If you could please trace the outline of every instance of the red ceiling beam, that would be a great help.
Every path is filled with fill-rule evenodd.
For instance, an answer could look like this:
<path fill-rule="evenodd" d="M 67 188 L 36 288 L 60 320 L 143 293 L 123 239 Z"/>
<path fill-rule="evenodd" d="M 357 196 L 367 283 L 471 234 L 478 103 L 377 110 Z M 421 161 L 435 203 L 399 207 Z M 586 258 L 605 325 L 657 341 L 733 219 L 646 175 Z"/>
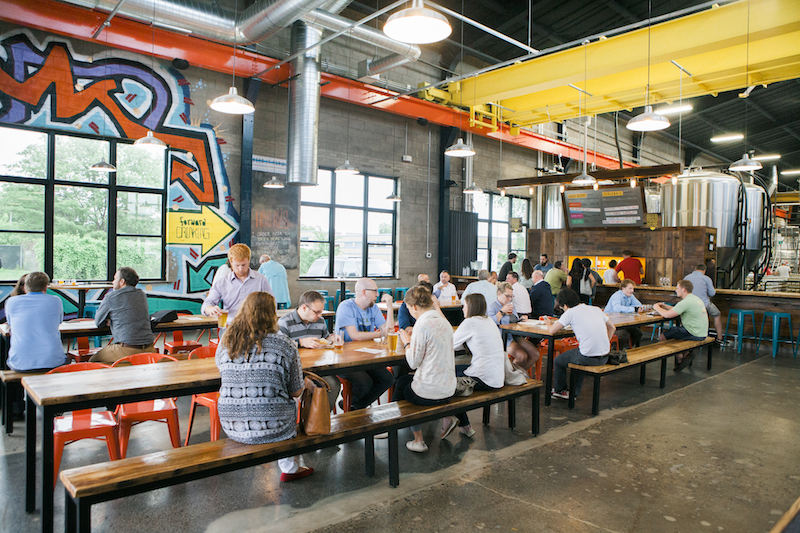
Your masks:
<path fill-rule="evenodd" d="M 95 39 L 91 37 L 107 17 L 107 13 L 87 9 L 53 0 L 0 0 L 0 19 L 11 23 L 102 45 L 169 60 L 180 58 L 187 60 L 192 66 L 227 74 L 233 73 L 234 47 L 160 29 L 119 16 Z M 501 138 L 507 143 L 573 159 L 582 159 L 584 153 L 580 147 L 524 130 L 517 136 L 510 136 L 504 123 L 499 131 L 489 135 L 490 129 L 469 126 L 469 117 L 465 112 L 409 96 L 398 96 L 394 92 L 330 74 L 322 73 L 322 80 L 327 83 L 321 88 L 324 96 L 415 119 L 423 117 L 433 124 L 458 128 L 483 137 Z M 277 60 L 239 49 L 236 53 L 236 73 L 242 77 L 249 77 L 276 64 Z M 603 168 L 620 168 L 616 158 L 588 151 L 588 160 Z M 288 68 L 272 70 L 260 77 L 265 82 L 276 83 L 289 77 Z M 626 169 L 636 165 L 625 162 Z"/>

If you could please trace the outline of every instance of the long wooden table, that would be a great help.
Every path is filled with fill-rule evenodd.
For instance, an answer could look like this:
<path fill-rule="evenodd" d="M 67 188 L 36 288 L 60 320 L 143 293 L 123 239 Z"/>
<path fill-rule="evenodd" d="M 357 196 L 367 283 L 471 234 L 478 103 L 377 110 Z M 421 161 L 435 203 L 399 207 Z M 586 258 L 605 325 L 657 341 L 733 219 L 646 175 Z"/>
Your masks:
<path fill-rule="evenodd" d="M 75 283 L 71 284 L 59 283 L 51 283 L 48 285 L 48 289 L 59 291 L 66 290 L 78 290 L 78 307 L 77 317 L 80 318 L 84 317 L 84 312 L 86 301 L 86 296 L 89 290 L 97 290 L 110 289 L 114 286 L 109 282 L 104 283 Z"/>
<path fill-rule="evenodd" d="M 515 324 L 503 325 L 499 326 L 503 331 L 504 337 L 508 335 L 521 336 L 538 339 L 548 339 L 547 363 L 546 370 L 545 405 L 551 405 L 551 392 L 553 385 L 554 347 L 555 339 L 575 336 L 572 329 L 563 329 L 555 334 L 550 334 L 546 325 L 528 325 L 521 323 Z M 667 320 L 659 315 L 653 315 L 646 313 L 608 313 L 607 315 L 616 328 L 635 327 L 663 322 Z"/>
<path fill-rule="evenodd" d="M 42 466 L 41 476 L 42 500 L 42 532 L 49 533 L 53 532 L 53 428 L 55 416 L 63 412 L 100 407 L 113 409 L 117 404 L 217 391 L 221 384 L 220 375 L 213 359 L 198 359 L 149 365 L 129 366 L 75 373 L 42 375 L 23 378 L 22 385 L 26 391 L 26 513 L 35 511 L 37 411 L 42 415 L 41 432 Z M 389 353 L 385 346 L 372 341 L 358 341 L 345 344 L 342 353 L 331 349 L 300 349 L 302 367 L 322 375 L 329 375 L 348 371 L 385 367 L 406 359 L 402 347 L 395 353 Z M 368 353 L 357 351 L 363 348 L 382 351 L 378 353 Z"/>

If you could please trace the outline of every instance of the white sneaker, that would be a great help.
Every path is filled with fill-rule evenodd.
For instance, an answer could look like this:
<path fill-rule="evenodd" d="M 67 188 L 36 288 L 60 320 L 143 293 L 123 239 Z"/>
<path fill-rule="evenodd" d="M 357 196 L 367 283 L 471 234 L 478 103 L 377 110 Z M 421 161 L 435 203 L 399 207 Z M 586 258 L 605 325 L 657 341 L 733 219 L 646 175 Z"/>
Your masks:
<path fill-rule="evenodd" d="M 472 438 L 475 434 L 476 433 L 474 429 L 470 426 L 466 426 L 461 428 L 460 429 L 461 434 L 467 437 Z"/>
<path fill-rule="evenodd" d="M 423 442 L 418 442 L 411 440 L 413 441 L 408 441 L 406 445 L 407 449 L 413 452 L 422 453 L 428 451 L 428 446 Z"/>
<path fill-rule="evenodd" d="M 445 439 L 457 426 L 458 422 L 457 418 L 450 416 L 442 419 L 442 428 L 441 439 Z"/>
<path fill-rule="evenodd" d="M 562 399 L 567 400 L 569 399 L 569 392 L 568 390 L 558 391 L 552 390 L 551 392 L 551 396 Z"/>

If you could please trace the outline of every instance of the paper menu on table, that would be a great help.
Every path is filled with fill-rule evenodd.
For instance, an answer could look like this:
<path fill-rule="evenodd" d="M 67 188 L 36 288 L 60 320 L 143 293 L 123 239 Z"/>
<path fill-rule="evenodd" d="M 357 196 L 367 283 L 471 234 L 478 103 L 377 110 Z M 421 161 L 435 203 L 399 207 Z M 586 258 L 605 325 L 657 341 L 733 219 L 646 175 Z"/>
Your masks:
<path fill-rule="evenodd" d="M 364 348 L 360 348 L 353 351 L 373 354 L 381 354 L 385 351 L 381 349 Z"/>

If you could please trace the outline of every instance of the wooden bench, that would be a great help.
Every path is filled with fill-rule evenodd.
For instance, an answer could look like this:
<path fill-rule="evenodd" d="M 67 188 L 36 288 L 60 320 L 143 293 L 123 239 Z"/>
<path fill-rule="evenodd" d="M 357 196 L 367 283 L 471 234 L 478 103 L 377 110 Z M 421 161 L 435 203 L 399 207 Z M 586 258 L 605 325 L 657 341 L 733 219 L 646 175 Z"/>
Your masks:
<path fill-rule="evenodd" d="M 791 533 L 800 531 L 800 500 L 799 498 L 781 518 L 770 531 L 770 533 Z"/>
<path fill-rule="evenodd" d="M 14 390 L 22 390 L 21 380 L 24 377 L 44 374 L 47 372 L 18 372 L 11 370 L 0 371 L 0 410 L 2 413 L 2 423 L 5 427 L 6 434 L 13 434 L 13 404 L 11 400 Z"/>
<path fill-rule="evenodd" d="M 395 402 L 331 416 L 331 434 L 320 436 L 299 435 L 293 439 L 262 445 L 245 445 L 226 439 L 157 452 L 143 456 L 86 466 L 62 471 L 60 477 L 65 489 L 66 513 L 66 531 L 90 532 L 91 523 L 91 505 L 98 503 L 250 467 L 347 442 L 364 439 L 366 474 L 373 477 L 375 468 L 373 435 L 389 431 L 389 480 L 392 487 L 399 486 L 399 452 L 398 433 L 399 429 L 482 407 L 484 408 L 483 423 L 488 423 L 490 405 L 507 401 L 509 426 L 514 429 L 516 421 L 515 401 L 517 397 L 532 395 L 532 434 L 539 434 L 539 391 L 543 385 L 541 381 L 529 380 L 527 384 L 519 386 L 507 386 L 495 391 L 477 392 L 468 397 L 457 397 L 446 404 L 434 406 L 418 406 L 405 401 Z"/>
<path fill-rule="evenodd" d="M 671 356 L 693 349 L 707 346 L 708 350 L 707 361 L 707 369 L 710 370 L 712 365 L 712 350 L 715 339 L 711 336 L 702 341 L 678 340 L 669 340 L 627 350 L 628 362 L 618 365 L 612 365 L 586 366 L 570 363 L 569 404 L 570 409 L 574 408 L 577 376 L 581 374 L 594 377 L 592 411 L 592 415 L 597 415 L 599 411 L 600 379 L 607 375 L 636 366 L 640 366 L 640 384 L 645 384 L 646 365 L 651 362 L 661 360 L 660 388 L 664 388 L 666 383 L 667 358 Z"/>

